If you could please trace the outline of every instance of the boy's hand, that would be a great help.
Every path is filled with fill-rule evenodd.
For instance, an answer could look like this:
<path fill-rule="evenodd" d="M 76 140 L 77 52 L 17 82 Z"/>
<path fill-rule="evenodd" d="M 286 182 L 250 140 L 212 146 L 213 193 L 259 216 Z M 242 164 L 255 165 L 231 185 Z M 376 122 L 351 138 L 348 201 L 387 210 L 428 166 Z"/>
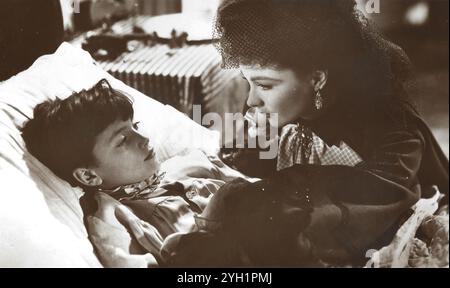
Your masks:
<path fill-rule="evenodd" d="M 129 225 L 129 227 L 132 233 L 136 238 L 140 245 L 146 249 L 149 252 L 155 255 L 159 255 L 159 252 L 163 242 L 163 239 L 155 227 L 144 221 L 140 219 L 135 215 L 126 207 L 122 205 L 116 207 L 116 212 L 118 219 L 126 219 Z"/>

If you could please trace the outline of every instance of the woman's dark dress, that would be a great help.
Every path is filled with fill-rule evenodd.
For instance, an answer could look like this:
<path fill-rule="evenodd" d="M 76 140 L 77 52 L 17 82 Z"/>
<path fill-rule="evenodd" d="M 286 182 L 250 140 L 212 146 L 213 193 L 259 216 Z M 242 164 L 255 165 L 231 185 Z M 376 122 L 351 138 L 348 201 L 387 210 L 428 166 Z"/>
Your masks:
<path fill-rule="evenodd" d="M 431 196 L 431 186 L 435 184 L 445 197 L 440 204 L 448 204 L 448 161 L 428 127 L 416 111 L 409 106 L 393 109 L 368 122 L 337 108 L 319 121 L 302 123 L 312 128 L 313 132 L 330 145 L 344 141 L 361 156 L 363 162 L 354 167 L 342 166 L 296 165 L 287 169 L 276 171 L 276 160 L 258 160 L 255 152 L 243 153 L 233 159 L 232 165 L 244 172 L 254 176 L 264 177 L 263 181 L 253 185 L 263 189 L 268 196 L 267 201 L 277 201 L 283 203 L 278 205 L 260 205 L 261 211 L 260 219 L 281 218 L 276 226 L 279 235 L 285 230 L 299 230 L 281 223 L 289 223 L 296 205 L 304 210 L 310 205 L 316 212 L 315 221 L 311 222 L 304 232 L 305 237 L 315 246 L 318 254 L 329 252 L 327 257 L 332 257 L 333 252 L 339 258 L 341 248 L 354 259 L 361 259 L 369 249 L 377 249 L 389 243 L 402 220 L 407 217 L 411 207 L 419 198 Z M 305 207 L 302 201 L 292 201 L 298 194 L 309 197 L 310 203 Z M 249 218 L 250 209 L 238 211 L 232 210 L 237 208 L 229 207 L 230 212 Z M 327 215 L 318 221 L 320 214 Z M 249 223 L 244 230 L 253 225 Z M 252 235 L 259 234 L 253 230 Z"/>

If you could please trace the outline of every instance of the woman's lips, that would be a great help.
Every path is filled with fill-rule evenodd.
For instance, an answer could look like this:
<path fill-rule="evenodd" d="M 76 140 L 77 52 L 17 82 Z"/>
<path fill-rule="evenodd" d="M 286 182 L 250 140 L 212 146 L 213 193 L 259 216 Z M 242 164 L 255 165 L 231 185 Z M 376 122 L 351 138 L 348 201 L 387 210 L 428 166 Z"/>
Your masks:
<path fill-rule="evenodd" d="M 154 158 L 155 155 L 154 150 L 155 149 L 151 148 L 148 154 L 144 160 L 145 161 L 149 160 Z"/>

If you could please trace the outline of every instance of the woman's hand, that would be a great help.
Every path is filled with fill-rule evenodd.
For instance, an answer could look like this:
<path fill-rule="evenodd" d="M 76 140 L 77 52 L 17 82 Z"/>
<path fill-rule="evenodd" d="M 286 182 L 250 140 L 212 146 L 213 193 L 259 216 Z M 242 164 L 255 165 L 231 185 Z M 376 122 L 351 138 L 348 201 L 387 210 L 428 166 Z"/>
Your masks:
<path fill-rule="evenodd" d="M 206 154 L 200 150 L 196 149 L 187 154 L 188 155 L 174 157 L 164 162 L 161 166 L 162 170 L 167 172 L 166 177 L 168 179 L 177 181 L 188 178 L 202 178 L 219 180 L 227 182 L 237 178 L 249 179 L 248 177 L 238 171 L 231 168 L 224 163 L 222 161 L 218 156 Z"/>

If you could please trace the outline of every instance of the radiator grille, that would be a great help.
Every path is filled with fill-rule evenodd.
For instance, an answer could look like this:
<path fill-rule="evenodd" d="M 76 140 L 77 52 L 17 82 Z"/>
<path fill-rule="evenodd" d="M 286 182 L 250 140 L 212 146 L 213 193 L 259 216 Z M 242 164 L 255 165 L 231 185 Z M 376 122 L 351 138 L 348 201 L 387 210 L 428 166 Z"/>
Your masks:
<path fill-rule="evenodd" d="M 180 48 L 172 48 L 164 44 L 156 44 L 151 46 L 143 45 L 138 46 L 134 51 L 124 53 L 112 61 L 99 61 L 98 65 L 121 81 L 160 102 L 171 105 L 185 113 L 191 114 L 193 104 L 203 104 L 212 101 L 230 87 L 230 83 L 239 75 L 237 71 L 220 69 L 221 59 L 219 54 L 211 44 L 187 45 Z M 132 21 L 128 20 L 115 23 L 112 28 L 118 34 L 130 33 L 132 28 Z M 138 26 L 144 26 L 147 17 L 138 17 L 135 21 Z"/>

